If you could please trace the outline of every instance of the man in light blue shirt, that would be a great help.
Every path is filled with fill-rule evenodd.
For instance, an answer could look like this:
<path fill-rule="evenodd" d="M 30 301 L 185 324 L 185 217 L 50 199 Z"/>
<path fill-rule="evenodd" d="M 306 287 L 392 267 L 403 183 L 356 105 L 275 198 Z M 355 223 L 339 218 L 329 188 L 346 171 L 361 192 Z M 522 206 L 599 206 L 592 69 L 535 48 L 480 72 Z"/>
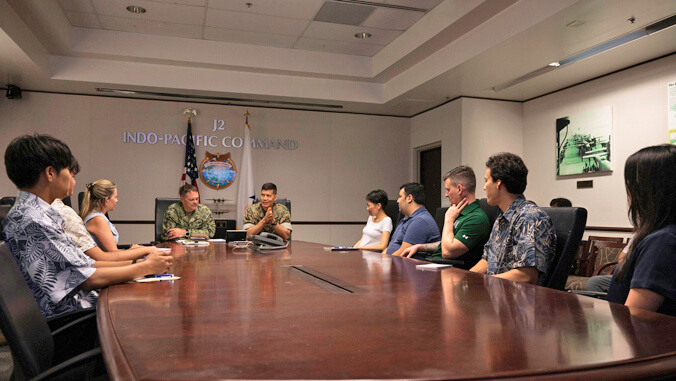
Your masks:
<path fill-rule="evenodd" d="M 422 185 L 417 183 L 408 183 L 401 186 L 397 201 L 400 210 L 406 217 L 399 222 L 387 248 L 384 253 L 397 256 L 401 256 L 402 252 L 407 248 L 413 245 L 440 241 L 441 238 L 439 230 L 434 219 L 423 205 L 425 201 L 424 189 Z"/>

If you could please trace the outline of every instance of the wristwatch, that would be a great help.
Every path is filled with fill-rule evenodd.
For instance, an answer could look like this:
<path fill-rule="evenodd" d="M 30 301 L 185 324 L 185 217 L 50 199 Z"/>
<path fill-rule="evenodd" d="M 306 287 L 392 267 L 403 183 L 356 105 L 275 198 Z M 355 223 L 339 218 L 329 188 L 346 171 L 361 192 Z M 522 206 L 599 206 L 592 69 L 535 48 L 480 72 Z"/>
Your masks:
<path fill-rule="evenodd" d="M 185 237 L 188 238 L 190 236 L 189 231 L 186 230 Z"/>

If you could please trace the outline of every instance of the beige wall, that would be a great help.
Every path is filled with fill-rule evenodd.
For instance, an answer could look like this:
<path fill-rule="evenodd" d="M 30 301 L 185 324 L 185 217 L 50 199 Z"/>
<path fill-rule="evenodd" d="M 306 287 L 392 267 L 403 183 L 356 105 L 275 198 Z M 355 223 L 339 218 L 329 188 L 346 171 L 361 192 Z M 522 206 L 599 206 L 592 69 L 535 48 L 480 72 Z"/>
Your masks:
<path fill-rule="evenodd" d="M 483 189 L 486 161 L 493 154 L 500 152 L 510 152 L 522 156 L 524 143 L 522 107 L 522 103 L 472 99 L 462 99 L 462 163 L 470 166 L 474 169 L 477 179 L 476 197 L 481 198 L 486 197 Z"/>
<path fill-rule="evenodd" d="M 154 220 L 154 197 L 176 197 L 186 146 L 158 144 L 123 144 L 123 131 L 139 131 L 147 133 L 184 135 L 186 131 L 186 117 L 181 114 L 186 107 L 195 107 L 199 113 L 193 121 L 193 134 L 218 136 L 218 142 L 225 136 L 243 137 L 245 107 L 24 92 L 22 100 L 0 100 L 0 147 L 3 153 L 10 140 L 21 134 L 34 132 L 49 133 L 67 142 L 82 166 L 75 189 L 76 193 L 84 190 L 85 184 L 100 178 L 107 178 L 117 182 L 120 202 L 110 215 L 112 220 Z M 252 137 L 298 140 L 297 150 L 253 150 L 255 186 L 258 190 L 263 182 L 271 181 L 277 184 L 280 196 L 291 198 L 293 221 L 366 221 L 364 196 L 370 189 L 381 188 L 394 195 L 403 181 L 408 181 L 410 161 L 410 119 L 402 118 L 256 108 L 251 108 Z M 294 239 L 334 244 L 352 244 L 360 238 L 362 226 L 346 225 L 297 225 L 294 230 Z M 152 225 L 118 225 L 122 243 L 149 242 L 154 236 Z M 236 199 L 237 185 L 237 180 L 228 189 L 213 190 L 200 183 L 202 198 L 206 203 L 211 198 Z M 236 167 L 240 164 L 241 148 L 226 148 L 219 144 L 218 148 L 197 146 L 197 164 L 203 160 L 206 151 L 223 154 L 230 152 Z M 17 191 L 6 176 L 3 165 L 1 172 L 0 195 L 13 195 Z M 225 131 L 212 132 L 214 119 L 225 120 Z M 234 218 L 234 212 L 221 218 Z"/>
<path fill-rule="evenodd" d="M 439 176 L 458 165 L 465 164 L 470 166 L 475 170 L 477 178 L 477 197 L 485 197 L 482 187 L 486 159 L 493 153 L 507 151 L 521 155 L 523 150 L 522 103 L 472 99 L 462 98 L 412 118 L 411 124 L 412 160 L 412 178 L 416 179 L 417 156 L 416 151 L 426 146 L 440 142 L 442 149 L 442 172 Z M 447 206 L 449 201 L 442 197 L 442 205 Z M 440 189 L 442 196 L 445 190 Z"/>
<path fill-rule="evenodd" d="M 627 205 L 623 179 L 623 169 L 627 157 L 641 148 L 651 145 L 667 143 L 667 83 L 676 81 L 676 56 L 671 56 L 525 103 L 524 108 L 524 158 L 530 170 L 527 196 L 541 205 L 547 205 L 553 197 L 568 197 L 575 206 L 584 206 L 589 212 L 587 226 L 631 227 L 627 215 Z M 611 145 L 614 172 L 606 175 L 586 175 L 557 178 L 555 174 L 555 120 L 564 116 L 611 105 L 613 112 L 613 141 Z M 593 189 L 575 189 L 578 180 L 593 180 Z"/>

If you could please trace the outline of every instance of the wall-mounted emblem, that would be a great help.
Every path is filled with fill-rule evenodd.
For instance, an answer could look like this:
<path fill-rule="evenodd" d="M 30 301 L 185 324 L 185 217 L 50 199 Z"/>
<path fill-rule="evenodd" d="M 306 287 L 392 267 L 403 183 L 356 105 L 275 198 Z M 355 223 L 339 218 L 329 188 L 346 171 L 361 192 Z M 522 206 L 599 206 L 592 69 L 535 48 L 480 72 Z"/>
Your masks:
<path fill-rule="evenodd" d="M 212 154 L 206 151 L 205 158 L 200 165 L 200 177 L 203 183 L 209 187 L 217 190 L 226 188 L 231 185 L 235 178 L 237 173 L 235 166 L 231 158 L 229 152 L 223 155 L 218 153 Z"/>

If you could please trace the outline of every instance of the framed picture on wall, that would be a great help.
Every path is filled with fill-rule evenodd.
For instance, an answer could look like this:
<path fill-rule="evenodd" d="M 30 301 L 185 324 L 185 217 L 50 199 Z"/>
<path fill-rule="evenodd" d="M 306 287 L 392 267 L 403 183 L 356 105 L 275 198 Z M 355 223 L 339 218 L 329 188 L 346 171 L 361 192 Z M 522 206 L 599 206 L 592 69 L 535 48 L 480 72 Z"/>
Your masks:
<path fill-rule="evenodd" d="M 612 158 L 611 154 L 612 136 L 612 106 L 587 111 L 582 113 L 571 115 L 556 119 L 556 176 L 574 175 L 612 171 Z"/>

